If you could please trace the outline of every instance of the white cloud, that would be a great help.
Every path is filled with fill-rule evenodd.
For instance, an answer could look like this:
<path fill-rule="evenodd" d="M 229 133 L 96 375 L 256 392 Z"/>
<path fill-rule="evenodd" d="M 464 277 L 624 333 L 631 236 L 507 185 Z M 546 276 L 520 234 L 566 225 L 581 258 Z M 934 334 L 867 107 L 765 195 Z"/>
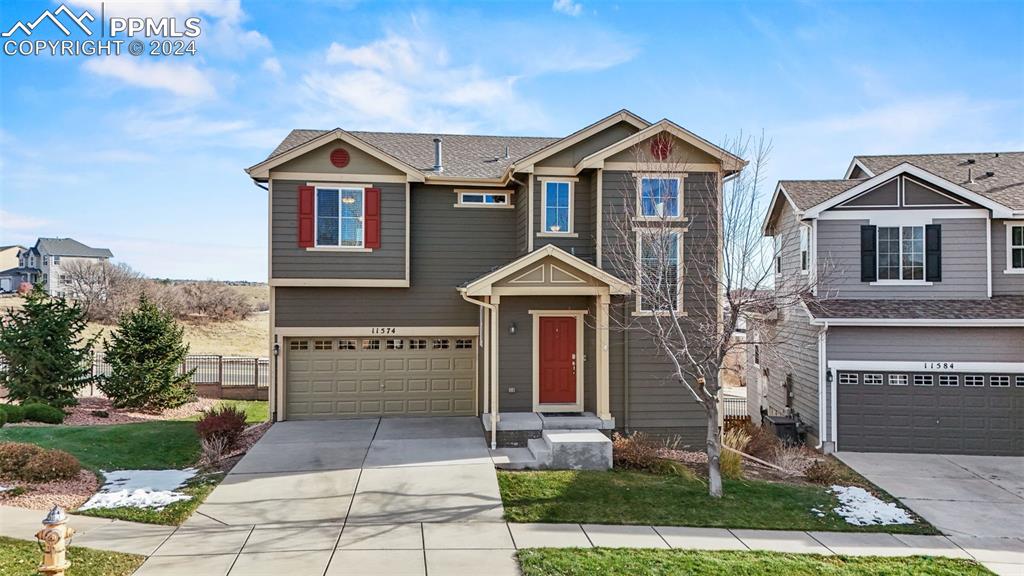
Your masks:
<path fill-rule="evenodd" d="M 570 0 L 553 0 L 552 9 L 557 12 L 572 16 L 579 16 L 582 12 L 582 4 Z"/>
<path fill-rule="evenodd" d="M 162 60 L 149 61 L 133 59 L 127 56 L 108 56 L 110 57 L 88 59 L 83 65 L 84 69 L 99 75 L 115 78 L 130 85 L 147 88 L 165 90 L 179 96 L 204 99 L 216 95 L 216 90 L 208 72 L 200 70 L 191 64 Z"/>
<path fill-rule="evenodd" d="M 261 67 L 264 71 L 268 72 L 274 75 L 279 75 L 283 74 L 283 69 L 281 64 L 279 60 L 275 57 L 270 57 L 263 60 Z"/>
<path fill-rule="evenodd" d="M 50 221 L 37 217 L 26 215 L 13 213 L 6 210 L 0 209 L 0 223 L 5 230 L 33 230 L 45 227 L 50 224 Z"/>

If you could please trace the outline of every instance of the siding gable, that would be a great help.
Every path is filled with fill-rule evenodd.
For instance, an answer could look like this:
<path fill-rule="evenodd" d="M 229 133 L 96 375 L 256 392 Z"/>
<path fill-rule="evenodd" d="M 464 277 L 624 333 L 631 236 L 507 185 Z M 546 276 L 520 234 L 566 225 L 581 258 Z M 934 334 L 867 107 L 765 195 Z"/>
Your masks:
<path fill-rule="evenodd" d="M 537 162 L 535 166 L 550 167 L 573 167 L 582 159 L 617 142 L 639 131 L 637 127 L 627 122 L 622 121 L 567 148 Z"/>
<path fill-rule="evenodd" d="M 350 174 L 398 176 L 405 174 L 393 166 L 360 150 L 346 142 L 335 140 L 272 168 L 274 172 L 313 173 L 328 174 Z M 338 148 L 342 148 L 349 153 L 349 164 L 342 168 L 336 167 L 331 161 L 331 153 Z"/>

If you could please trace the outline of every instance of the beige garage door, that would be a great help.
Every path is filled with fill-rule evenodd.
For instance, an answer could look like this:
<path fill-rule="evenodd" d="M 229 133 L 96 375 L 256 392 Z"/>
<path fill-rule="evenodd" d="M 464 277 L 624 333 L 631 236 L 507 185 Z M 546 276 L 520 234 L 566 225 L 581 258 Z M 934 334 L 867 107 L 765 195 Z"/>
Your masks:
<path fill-rule="evenodd" d="M 475 340 L 471 338 L 437 337 L 410 338 L 293 338 L 287 340 L 285 397 L 287 420 L 351 418 L 377 416 L 462 416 L 475 414 Z"/>

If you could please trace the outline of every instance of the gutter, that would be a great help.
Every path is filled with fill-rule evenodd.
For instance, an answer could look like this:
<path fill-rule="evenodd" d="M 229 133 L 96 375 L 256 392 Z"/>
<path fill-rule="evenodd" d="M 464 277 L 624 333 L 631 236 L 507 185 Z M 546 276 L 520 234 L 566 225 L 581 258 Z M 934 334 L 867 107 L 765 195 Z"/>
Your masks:
<path fill-rule="evenodd" d="M 497 330 L 494 314 L 497 308 L 492 304 L 474 299 L 468 296 L 464 290 L 459 290 L 460 296 L 466 301 L 486 309 L 491 313 L 491 334 L 486 335 L 488 346 L 488 355 L 492 354 L 491 347 L 495 345 L 492 336 Z M 490 394 L 488 410 L 490 414 L 491 428 L 491 450 L 496 449 L 497 415 L 497 390 Z M 488 388 L 493 387 L 493 376 L 496 371 L 493 363 L 488 360 L 488 370 L 492 373 L 488 375 Z M 493 355 L 496 356 L 496 350 Z"/>

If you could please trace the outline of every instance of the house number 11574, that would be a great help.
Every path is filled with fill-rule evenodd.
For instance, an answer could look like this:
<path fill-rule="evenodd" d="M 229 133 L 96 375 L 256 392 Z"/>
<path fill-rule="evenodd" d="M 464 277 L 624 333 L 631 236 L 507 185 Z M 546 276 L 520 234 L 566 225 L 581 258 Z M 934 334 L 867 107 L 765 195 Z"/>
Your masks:
<path fill-rule="evenodd" d="M 371 329 L 371 335 L 392 335 L 396 334 L 396 328 L 392 327 L 376 327 Z"/>

